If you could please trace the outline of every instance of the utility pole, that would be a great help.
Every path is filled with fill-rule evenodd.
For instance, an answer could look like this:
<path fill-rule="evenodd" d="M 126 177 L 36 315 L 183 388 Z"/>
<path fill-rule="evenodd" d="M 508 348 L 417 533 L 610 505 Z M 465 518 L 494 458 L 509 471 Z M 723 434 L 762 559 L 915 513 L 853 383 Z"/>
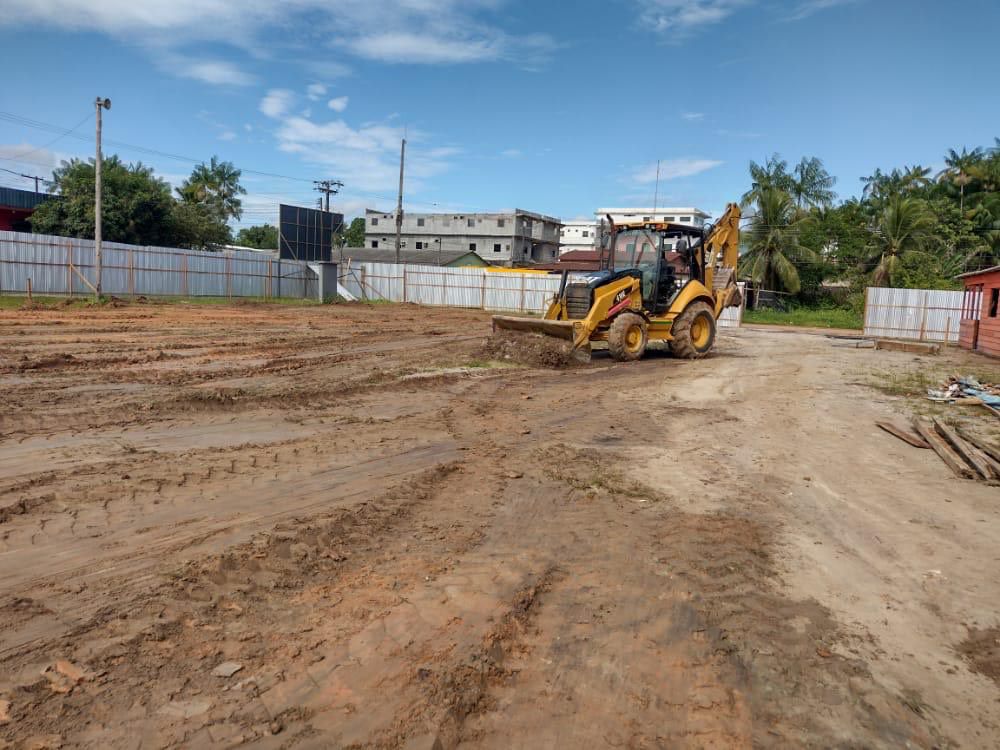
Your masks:
<path fill-rule="evenodd" d="M 321 193 L 325 194 L 325 211 L 330 212 L 330 194 L 337 194 L 344 185 L 342 181 L 336 180 L 320 180 L 314 182 L 315 190 Z"/>
<path fill-rule="evenodd" d="M 99 302 L 102 289 L 102 167 L 102 150 L 101 146 L 102 132 L 102 109 L 111 110 L 111 99 L 98 97 L 95 102 L 96 112 L 96 149 L 95 172 L 95 256 L 96 274 L 95 297 Z"/>
<path fill-rule="evenodd" d="M 406 138 L 403 138 L 401 144 L 400 171 L 397 207 L 395 220 L 396 224 L 395 251 L 395 261 L 397 265 L 401 262 L 400 254 L 401 250 L 402 207 L 403 195 L 404 169 Z"/>
<path fill-rule="evenodd" d="M 660 176 L 660 165 L 661 163 L 659 159 L 657 162 L 656 179 L 656 185 L 654 194 L 653 213 L 655 214 L 657 209 L 658 197 L 658 187 Z M 655 222 L 655 215 L 653 219 Z"/>

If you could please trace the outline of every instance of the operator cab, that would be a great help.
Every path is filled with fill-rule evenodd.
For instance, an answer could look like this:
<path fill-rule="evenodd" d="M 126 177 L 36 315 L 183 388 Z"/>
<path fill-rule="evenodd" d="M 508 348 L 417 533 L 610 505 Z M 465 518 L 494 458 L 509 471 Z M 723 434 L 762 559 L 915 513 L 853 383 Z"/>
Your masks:
<path fill-rule="evenodd" d="M 644 307 L 655 315 L 666 312 L 683 287 L 692 279 L 703 281 L 704 275 L 697 250 L 702 245 L 703 229 L 685 225 L 659 223 L 640 225 L 624 225 L 611 235 L 605 235 L 603 242 L 609 270 L 617 274 L 636 270 L 641 276 Z M 612 235 L 615 246 L 612 252 L 607 252 Z"/>

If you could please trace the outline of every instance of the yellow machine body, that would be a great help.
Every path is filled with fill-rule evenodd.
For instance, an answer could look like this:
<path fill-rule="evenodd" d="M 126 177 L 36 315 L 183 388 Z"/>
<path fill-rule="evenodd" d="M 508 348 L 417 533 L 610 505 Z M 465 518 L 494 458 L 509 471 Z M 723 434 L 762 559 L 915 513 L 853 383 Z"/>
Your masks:
<path fill-rule="evenodd" d="M 501 316 L 493 317 L 494 329 L 535 332 L 572 341 L 574 349 L 584 348 L 597 341 L 608 341 L 613 355 L 620 359 L 637 359 L 643 352 L 647 341 L 677 342 L 675 355 L 691 358 L 704 356 L 714 343 L 715 323 L 726 307 L 742 304 L 735 279 L 739 248 L 739 206 L 730 203 L 723 217 L 686 252 L 691 276 L 678 286 L 667 264 L 663 238 L 674 235 L 696 235 L 691 226 L 663 223 L 648 223 L 611 226 L 607 251 L 609 266 L 588 282 L 586 278 L 568 285 L 565 277 L 559 294 L 552 300 L 542 319 Z M 637 237 L 649 248 L 651 239 L 660 238 L 655 249 L 655 263 L 645 257 L 641 268 L 615 268 L 613 261 L 617 251 L 619 238 L 627 233 L 626 237 Z M 643 294 L 643 283 L 658 285 Z M 583 301 L 585 283 L 588 297 Z"/>

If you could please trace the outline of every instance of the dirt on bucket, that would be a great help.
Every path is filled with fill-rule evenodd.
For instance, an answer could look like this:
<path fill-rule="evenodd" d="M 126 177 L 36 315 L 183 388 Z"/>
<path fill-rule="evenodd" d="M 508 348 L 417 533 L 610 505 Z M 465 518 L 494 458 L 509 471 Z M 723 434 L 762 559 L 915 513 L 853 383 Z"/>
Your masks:
<path fill-rule="evenodd" d="M 482 352 L 483 356 L 492 360 L 522 364 L 530 366 L 562 369 L 583 364 L 589 361 L 589 352 L 573 351 L 571 342 L 537 333 L 523 332 L 497 331 L 484 341 Z"/>

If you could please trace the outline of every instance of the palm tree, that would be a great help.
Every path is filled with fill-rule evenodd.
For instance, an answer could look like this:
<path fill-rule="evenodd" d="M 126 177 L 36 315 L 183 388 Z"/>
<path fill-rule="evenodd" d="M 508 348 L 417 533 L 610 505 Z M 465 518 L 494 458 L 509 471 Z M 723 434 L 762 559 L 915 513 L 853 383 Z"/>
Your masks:
<path fill-rule="evenodd" d="M 930 174 L 932 169 L 923 167 L 919 165 L 915 165 L 911 167 L 905 167 L 900 176 L 900 180 L 903 191 L 910 191 L 926 187 L 931 184 Z"/>
<path fill-rule="evenodd" d="M 804 204 L 816 207 L 830 205 L 835 197 L 833 189 L 836 179 L 827 172 L 821 160 L 815 157 L 803 157 L 799 164 L 794 168 L 794 176 L 791 192 L 795 198 L 798 208 L 803 208 Z"/>
<path fill-rule="evenodd" d="M 760 165 L 753 161 L 750 162 L 749 169 L 752 181 L 752 188 L 741 197 L 741 206 L 746 207 L 757 201 L 762 193 L 771 188 L 790 192 L 794 185 L 794 178 L 788 171 L 788 164 L 776 153 L 769 157 L 764 165 Z"/>
<path fill-rule="evenodd" d="M 871 259 L 876 265 L 873 275 L 873 283 L 877 286 L 892 284 L 902 257 L 908 253 L 921 251 L 930 237 L 930 231 L 935 225 L 934 218 L 923 201 L 917 198 L 894 195 L 889 200 L 879 217 L 875 233 L 875 242 Z"/>
<path fill-rule="evenodd" d="M 228 161 L 220 161 L 213 155 L 208 166 L 203 163 L 196 166 L 189 177 L 177 191 L 181 198 L 187 202 L 207 204 L 217 211 L 224 222 L 232 218 L 240 219 L 242 215 L 242 202 L 238 196 L 246 194 L 246 190 L 240 184 L 241 171 Z"/>
<path fill-rule="evenodd" d="M 866 199 L 878 200 L 883 197 L 889 184 L 891 177 L 882 172 L 880 168 L 876 168 L 875 172 L 871 175 L 867 177 L 862 177 L 861 181 L 864 185 L 862 197 Z"/>
<path fill-rule="evenodd" d="M 946 168 L 938 174 L 938 180 L 947 181 L 960 187 L 960 210 L 964 213 L 965 186 L 971 181 L 969 174 L 970 169 L 977 165 L 983 159 L 983 152 L 978 147 L 969 153 L 963 146 L 961 154 L 950 148 L 945 158 Z"/>
<path fill-rule="evenodd" d="M 760 191 L 757 203 L 757 210 L 751 222 L 748 234 L 747 250 L 742 259 L 750 278 L 765 287 L 773 290 L 779 287 L 790 293 L 797 293 L 801 286 L 796 261 L 818 262 L 818 257 L 799 243 L 799 233 L 813 220 L 809 215 L 799 210 L 789 194 L 776 188 L 767 188 Z"/>

